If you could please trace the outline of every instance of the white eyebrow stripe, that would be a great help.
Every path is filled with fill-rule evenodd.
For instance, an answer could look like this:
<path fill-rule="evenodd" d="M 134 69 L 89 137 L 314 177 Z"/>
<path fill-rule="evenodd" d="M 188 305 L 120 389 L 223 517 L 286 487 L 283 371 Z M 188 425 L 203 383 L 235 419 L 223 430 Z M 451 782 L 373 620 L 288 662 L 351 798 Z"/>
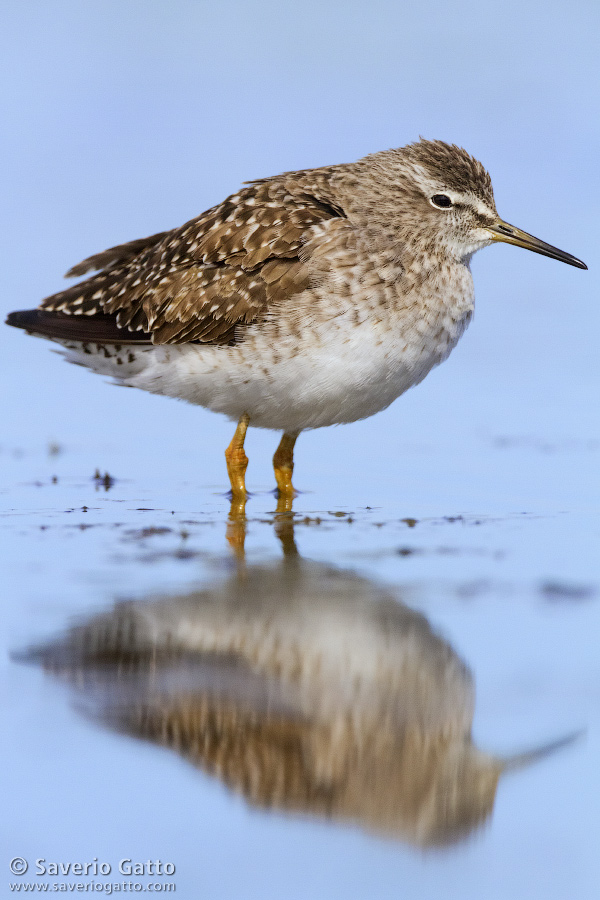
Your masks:
<path fill-rule="evenodd" d="M 479 198 L 472 195 L 471 198 L 471 203 L 475 208 L 478 213 L 482 215 L 487 217 L 489 216 L 494 217 L 495 215 L 494 211 L 485 203 Z"/>
<path fill-rule="evenodd" d="M 448 191 L 446 191 L 454 203 L 463 204 L 475 209 L 477 213 L 485 217 L 496 217 L 494 210 L 490 208 L 487 204 L 478 197 L 473 194 L 469 193 L 468 194 Z"/>
<path fill-rule="evenodd" d="M 489 207 L 481 198 L 470 192 L 464 192 L 453 190 L 432 177 L 425 167 L 419 164 L 412 164 L 411 167 L 413 176 L 416 182 L 429 199 L 437 193 L 447 195 L 451 200 L 453 204 L 464 204 L 474 209 L 478 214 L 488 218 L 496 218 L 497 214 L 494 209 Z"/>

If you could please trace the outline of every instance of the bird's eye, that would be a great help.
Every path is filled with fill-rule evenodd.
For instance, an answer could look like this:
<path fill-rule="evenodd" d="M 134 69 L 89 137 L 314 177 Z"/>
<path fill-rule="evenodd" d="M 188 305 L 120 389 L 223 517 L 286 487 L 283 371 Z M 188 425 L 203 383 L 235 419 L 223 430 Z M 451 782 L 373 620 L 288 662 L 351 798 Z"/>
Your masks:
<path fill-rule="evenodd" d="M 446 209 L 452 207 L 453 205 L 452 201 L 448 195 L 442 194 L 437 194 L 431 197 L 431 203 L 438 208 Z"/>

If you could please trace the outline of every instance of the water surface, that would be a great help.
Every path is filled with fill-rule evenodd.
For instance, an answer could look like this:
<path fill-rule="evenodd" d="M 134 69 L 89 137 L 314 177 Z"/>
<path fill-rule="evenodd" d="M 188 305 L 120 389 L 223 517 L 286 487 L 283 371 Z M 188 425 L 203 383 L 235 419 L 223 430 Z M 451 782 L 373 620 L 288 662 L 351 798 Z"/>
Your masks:
<path fill-rule="evenodd" d="M 502 497 L 470 507 L 455 504 L 456 485 L 419 503 L 414 485 L 435 479 L 436 451 L 404 450 L 413 483 L 400 490 L 401 471 L 345 473 L 296 498 L 293 513 L 278 512 L 275 497 L 264 488 L 249 498 L 245 517 L 229 515 L 229 500 L 212 486 L 181 481 L 176 472 L 137 476 L 131 453 L 122 451 L 118 474 L 73 476 L 84 454 L 51 448 L 49 454 L 4 450 L 7 487 L 0 524 L 10 575 L 5 614 L 8 625 L 5 708 L 10 724 L 6 766 L 16 775 L 7 786 L 12 821 L 11 856 L 108 860 L 157 858 L 175 863 L 177 889 L 182 896 L 398 896 L 397 892 L 502 897 L 510 890 L 559 897 L 570 883 L 592 896 L 597 820 L 597 773 L 599 588 L 592 535 L 598 520 L 585 502 L 570 510 L 526 497 L 519 508 L 508 508 Z M 502 479 L 514 453 L 535 472 L 549 458 L 557 465 L 578 456 L 580 469 L 598 459 L 596 446 L 558 447 L 550 452 L 518 439 L 475 445 Z M 584 730 L 564 747 L 547 746 Z M 215 481 L 225 476 L 215 459 Z"/>

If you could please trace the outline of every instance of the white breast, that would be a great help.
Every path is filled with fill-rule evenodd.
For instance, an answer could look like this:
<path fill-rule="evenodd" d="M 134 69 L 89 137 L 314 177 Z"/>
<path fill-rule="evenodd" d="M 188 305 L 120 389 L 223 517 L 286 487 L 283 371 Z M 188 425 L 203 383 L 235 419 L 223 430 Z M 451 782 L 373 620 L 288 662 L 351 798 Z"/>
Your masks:
<path fill-rule="evenodd" d="M 148 391 L 176 397 L 237 419 L 247 412 L 252 426 L 293 431 L 355 421 L 373 414 L 386 407 L 448 356 L 467 326 L 473 312 L 473 285 L 469 270 L 461 265 L 448 277 L 429 283 L 417 296 L 399 296 L 397 302 L 382 304 L 381 296 L 342 297 L 328 294 L 295 297 L 296 311 L 305 303 L 303 315 L 297 314 L 287 328 L 281 313 L 276 323 L 249 327 L 245 340 L 236 346 L 210 347 L 197 344 L 156 347 L 144 355 L 147 364 L 141 372 L 121 381 Z"/>

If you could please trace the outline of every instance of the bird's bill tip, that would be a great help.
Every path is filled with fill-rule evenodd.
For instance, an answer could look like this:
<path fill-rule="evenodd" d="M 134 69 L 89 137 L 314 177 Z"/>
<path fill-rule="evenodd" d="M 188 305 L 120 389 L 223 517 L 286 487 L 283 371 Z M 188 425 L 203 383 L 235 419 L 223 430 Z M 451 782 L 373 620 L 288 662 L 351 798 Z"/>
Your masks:
<path fill-rule="evenodd" d="M 588 268 L 585 263 L 568 253 L 559 249 L 500 219 L 487 229 L 493 241 L 509 243 L 549 257 L 584 270 Z"/>

